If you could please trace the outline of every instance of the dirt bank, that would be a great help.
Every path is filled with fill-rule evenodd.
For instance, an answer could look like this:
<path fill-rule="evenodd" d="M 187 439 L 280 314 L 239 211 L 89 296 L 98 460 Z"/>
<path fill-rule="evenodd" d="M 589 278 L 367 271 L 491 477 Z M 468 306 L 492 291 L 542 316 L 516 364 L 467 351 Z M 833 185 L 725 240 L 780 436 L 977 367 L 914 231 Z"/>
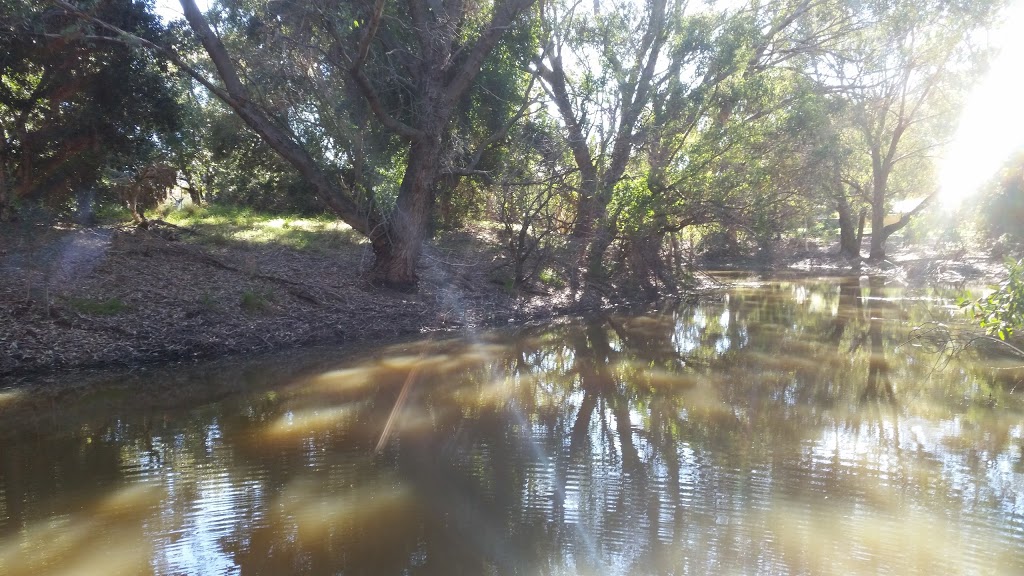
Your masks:
<path fill-rule="evenodd" d="M 374 341 L 423 332 L 527 320 L 567 312 L 567 295 L 554 293 L 515 297 L 494 280 L 492 251 L 469 233 L 427 246 L 418 293 L 412 295 L 369 287 L 362 275 L 372 256 L 365 245 L 349 242 L 324 250 L 302 250 L 270 244 L 201 245 L 158 234 L 117 227 L 0 229 L 0 384 L 12 383 L 16 376 L 43 371 L 126 365 L 264 351 L 314 343 Z"/>

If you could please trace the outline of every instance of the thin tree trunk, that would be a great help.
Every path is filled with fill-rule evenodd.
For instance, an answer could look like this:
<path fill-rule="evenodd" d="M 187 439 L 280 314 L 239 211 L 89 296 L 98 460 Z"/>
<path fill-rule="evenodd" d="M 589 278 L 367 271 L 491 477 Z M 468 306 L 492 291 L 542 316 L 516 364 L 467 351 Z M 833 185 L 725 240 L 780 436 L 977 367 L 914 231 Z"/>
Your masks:
<path fill-rule="evenodd" d="M 872 214 L 872 233 L 869 260 L 876 262 L 884 260 L 886 256 L 885 249 L 886 237 L 884 231 L 884 222 L 886 214 L 886 201 L 888 170 L 881 165 L 881 160 L 873 157 L 873 170 L 874 174 L 871 206 Z"/>
<path fill-rule="evenodd" d="M 0 222 L 6 222 L 12 219 L 13 215 L 13 210 L 11 194 L 8 185 L 6 173 L 6 165 L 0 157 Z"/>
<path fill-rule="evenodd" d="M 12 205 L 12 201 L 7 174 L 8 161 L 7 156 L 7 149 L 6 132 L 3 126 L 0 124 L 0 222 L 5 222 L 10 220 L 13 216 Z"/>
<path fill-rule="evenodd" d="M 867 212 L 867 208 L 862 208 L 859 217 L 856 239 L 855 238 L 856 252 L 859 256 L 862 243 L 864 231 L 866 226 Z"/>

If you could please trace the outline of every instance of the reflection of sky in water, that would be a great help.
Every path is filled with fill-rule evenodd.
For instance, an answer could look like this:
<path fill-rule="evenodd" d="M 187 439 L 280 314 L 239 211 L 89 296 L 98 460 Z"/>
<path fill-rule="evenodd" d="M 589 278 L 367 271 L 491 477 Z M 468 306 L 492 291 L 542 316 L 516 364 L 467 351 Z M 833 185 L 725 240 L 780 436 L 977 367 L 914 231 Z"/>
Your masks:
<path fill-rule="evenodd" d="M 163 567 L 170 573 L 205 574 L 238 574 L 241 570 L 221 547 L 221 540 L 237 529 L 235 523 L 239 521 L 236 517 L 237 495 L 227 477 L 202 481 L 198 487 L 199 495 L 178 539 L 162 550 L 166 563 Z"/>
<path fill-rule="evenodd" d="M 736 290 L 725 299 L 637 318 L 617 316 L 588 327 L 568 325 L 433 344 L 415 343 L 380 352 L 380 358 L 342 363 L 315 356 L 307 370 L 278 361 L 245 369 L 244 387 L 229 394 L 216 389 L 240 378 L 238 369 L 198 370 L 193 377 L 212 389 L 208 401 L 154 401 L 140 410 L 117 389 L 75 402 L 57 419 L 50 404 L 31 408 L 32 398 L 6 394 L 0 424 L 0 573 L 25 575 L 51 572 L 195 574 L 302 573 L 443 574 L 463 573 L 586 574 L 720 573 L 733 574 L 1016 573 L 1024 569 L 1024 428 L 1020 396 L 968 361 L 937 368 L 934 357 L 905 344 L 907 328 L 943 307 L 919 298 L 912 309 L 862 283 L 806 282 Z M 413 365 L 421 371 L 380 454 L 373 449 Z M 101 563 L 94 550 L 119 554 Z"/>

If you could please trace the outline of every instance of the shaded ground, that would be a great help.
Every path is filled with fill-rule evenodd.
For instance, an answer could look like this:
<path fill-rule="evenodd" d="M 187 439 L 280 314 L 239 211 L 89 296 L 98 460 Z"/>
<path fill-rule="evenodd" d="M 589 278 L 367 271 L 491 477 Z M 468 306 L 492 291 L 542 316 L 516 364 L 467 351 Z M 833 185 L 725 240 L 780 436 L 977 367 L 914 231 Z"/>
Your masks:
<path fill-rule="evenodd" d="M 112 227 L 18 230 L 10 226 L 0 229 L 0 379 L 32 372 L 210 357 L 269 350 L 314 343 L 372 341 L 429 331 L 523 320 L 565 312 L 563 294 L 514 298 L 488 275 L 493 266 L 489 250 L 470 233 L 451 237 L 427 247 L 418 294 L 406 294 L 372 288 L 362 275 L 372 256 L 366 246 L 340 237 L 328 250 L 298 248 L 269 243 L 214 242 L 202 245 L 168 239 L 168 227 L 160 234 Z"/>
<path fill-rule="evenodd" d="M 495 272 L 496 243 L 483 232 L 454 234 L 428 245 L 423 259 L 420 290 L 412 295 L 369 287 L 363 273 L 373 258 L 367 245 L 328 222 L 313 222 L 314 230 L 265 222 L 234 231 L 228 223 L 201 230 L 197 237 L 171 225 L 156 227 L 155 233 L 115 227 L 96 228 L 0 225 L 0 386 L 26 374 L 65 369 L 139 365 L 152 362 L 197 359 L 276 350 L 317 343 L 377 342 L 419 333 L 548 318 L 576 310 L 568 292 L 548 289 L 512 296 Z M 804 275 L 884 274 L 908 283 L 973 284 L 989 282 L 1003 272 L 1002 266 L 980 254 L 969 255 L 959 247 L 935 247 L 915 253 L 894 244 L 890 261 L 874 267 L 837 258 L 834 249 L 805 242 L 791 242 L 767 261 L 760 259 L 703 262 L 705 269 Z"/>

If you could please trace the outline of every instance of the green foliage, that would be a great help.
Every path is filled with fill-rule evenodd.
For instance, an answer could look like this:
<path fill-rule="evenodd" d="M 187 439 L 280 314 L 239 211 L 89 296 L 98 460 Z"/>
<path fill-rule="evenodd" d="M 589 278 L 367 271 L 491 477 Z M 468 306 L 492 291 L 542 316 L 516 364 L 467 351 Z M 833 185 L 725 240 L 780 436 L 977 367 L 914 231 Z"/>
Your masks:
<path fill-rule="evenodd" d="M 540 271 L 538 278 L 542 283 L 556 289 L 563 289 L 566 285 L 565 280 L 559 275 L 557 271 L 549 267 Z"/>
<path fill-rule="evenodd" d="M 134 171 L 163 154 L 178 125 L 178 108 L 163 65 L 148 54 L 117 40 L 110 30 L 76 19 L 41 2 L 29 1 L 19 3 L 21 11 L 0 11 L 0 169 L 8 179 L 0 179 L 0 188 L 9 185 L 9 190 L 0 189 L 0 212 L 14 200 L 43 204 L 52 208 L 67 209 L 73 194 L 100 189 L 100 173 L 106 166 L 122 171 Z M 123 0 L 101 0 L 90 4 L 89 12 L 100 19 L 152 41 L 163 41 L 166 31 L 146 3 Z"/>
<path fill-rule="evenodd" d="M 263 312 L 268 310 L 274 298 L 273 291 L 256 289 L 247 289 L 242 294 L 240 300 L 240 307 L 247 312 Z"/>
<path fill-rule="evenodd" d="M 498 236 L 501 241 L 507 263 L 511 265 L 513 286 L 519 287 L 537 277 L 538 273 L 548 265 L 552 253 L 562 244 L 558 232 L 558 213 L 566 201 L 564 190 L 572 179 L 559 165 L 566 153 L 555 134 L 555 127 L 549 122 L 528 122 L 518 128 L 513 135 L 521 145 L 506 152 L 511 164 L 505 169 L 503 180 L 495 192 L 495 218 L 500 225 Z"/>
<path fill-rule="evenodd" d="M 609 1 L 584 11 L 572 2 L 536 3 L 544 18 L 524 11 L 477 63 L 473 43 L 505 0 L 461 4 L 449 25 L 431 28 L 450 55 L 434 62 L 435 49 L 427 50 L 415 12 L 389 3 L 359 65 L 369 80 L 358 81 L 350 67 L 376 6 L 373 2 L 317 3 L 222 0 L 206 15 L 246 84 L 251 105 L 267 122 L 246 120 L 185 75 L 172 78 L 154 56 L 117 40 L 91 22 L 49 9 L 43 0 L 1 1 L 0 56 L 0 177 L 15 176 L 13 201 L 0 178 L 0 207 L 47 195 L 66 205 L 72 194 L 101 186 L 104 167 L 129 175 L 159 156 L 174 164 L 194 202 L 209 205 L 165 213 L 168 221 L 198 231 L 193 240 L 219 245 L 274 242 L 300 249 L 331 250 L 360 240 L 351 227 L 318 215 L 327 203 L 380 246 L 430 217 L 435 228 L 452 229 L 476 219 L 494 219 L 517 286 L 551 271 L 583 266 L 601 280 L 632 275 L 663 283 L 686 267 L 679 239 L 699 227 L 700 246 L 723 255 L 768 254 L 784 238 L 832 233 L 823 223 L 840 212 L 846 233 L 866 206 L 886 210 L 897 200 L 927 194 L 932 182 L 930 150 L 951 130 L 950 115 L 978 69 L 974 40 L 1001 0 L 959 3 L 940 0 L 760 2 L 687 14 L 686 3 Z M 164 28 L 145 2 L 95 0 L 81 3 L 100 18 L 174 50 L 205 76 L 218 74 L 183 22 Z M 1022 189 L 1019 164 L 1009 169 L 988 216 L 994 237 L 1019 238 L 1021 218 L 1014 207 Z M 466 62 L 475 70 L 470 88 L 440 99 Z M 589 242 L 587 262 L 558 262 L 567 245 Z M 422 149 L 431 152 L 418 171 L 409 168 Z M 111 41 L 85 42 L 81 38 L 100 35 Z M 426 24 L 441 25 L 435 13 Z"/>
<path fill-rule="evenodd" d="M 120 314 L 128 309 L 127 304 L 117 297 L 115 297 L 105 300 L 85 298 L 71 298 L 67 300 L 67 304 L 73 309 L 83 314 L 98 316 L 112 316 Z"/>
<path fill-rule="evenodd" d="M 187 167 L 191 185 L 201 186 L 208 203 L 251 207 L 255 210 L 315 214 L 323 209 L 315 197 L 309 194 L 308 187 L 290 165 L 274 152 L 264 141 L 247 129 L 239 119 L 222 105 L 216 102 L 208 102 L 198 110 L 193 110 L 189 119 L 192 130 L 203 132 L 203 139 L 192 144 L 193 148 L 181 152 L 191 162 Z M 192 103 L 188 108 L 195 108 L 198 104 Z"/>
<path fill-rule="evenodd" d="M 969 294 L 959 303 L 976 322 L 990 334 L 1005 341 L 1024 325 L 1024 259 L 1014 262 L 1008 262 L 1009 276 L 989 295 L 972 301 Z"/>
<path fill-rule="evenodd" d="M 994 240 L 994 249 L 1010 255 L 1024 253 L 1024 150 L 1019 150 L 1005 163 L 999 173 L 985 189 L 978 205 L 977 219 L 981 229 L 989 239 Z"/>

